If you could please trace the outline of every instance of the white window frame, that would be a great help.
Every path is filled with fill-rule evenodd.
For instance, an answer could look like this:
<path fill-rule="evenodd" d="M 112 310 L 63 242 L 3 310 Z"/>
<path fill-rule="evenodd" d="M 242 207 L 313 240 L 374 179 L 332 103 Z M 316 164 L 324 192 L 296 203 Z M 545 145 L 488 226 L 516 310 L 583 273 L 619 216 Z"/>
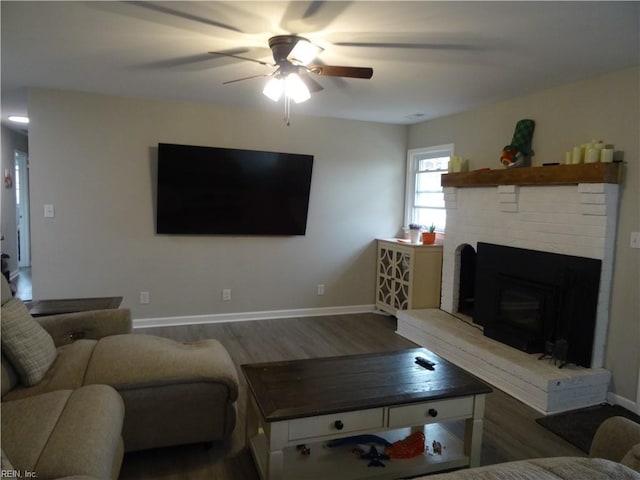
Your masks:
<path fill-rule="evenodd" d="M 418 171 L 419 160 L 427 158 L 452 157 L 454 154 L 454 143 L 407 150 L 407 156 L 405 192 L 405 226 L 415 222 L 415 218 L 416 178 Z M 429 208 L 443 208 L 435 206 Z M 447 170 L 443 170 L 442 173 L 447 173 Z M 437 231 L 442 231 L 442 229 L 437 229 Z"/>

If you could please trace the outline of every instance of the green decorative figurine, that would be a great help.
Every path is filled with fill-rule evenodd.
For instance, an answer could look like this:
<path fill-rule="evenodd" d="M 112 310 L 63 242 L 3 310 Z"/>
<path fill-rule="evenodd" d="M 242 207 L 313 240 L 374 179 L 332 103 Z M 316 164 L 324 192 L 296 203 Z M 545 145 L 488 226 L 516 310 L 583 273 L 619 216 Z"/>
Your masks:
<path fill-rule="evenodd" d="M 508 168 L 516 167 L 529 166 L 531 162 L 531 158 L 534 153 L 531 147 L 535 124 L 534 120 L 528 119 L 524 119 L 517 122 L 511 144 L 504 147 L 500 160 L 503 165 Z"/>

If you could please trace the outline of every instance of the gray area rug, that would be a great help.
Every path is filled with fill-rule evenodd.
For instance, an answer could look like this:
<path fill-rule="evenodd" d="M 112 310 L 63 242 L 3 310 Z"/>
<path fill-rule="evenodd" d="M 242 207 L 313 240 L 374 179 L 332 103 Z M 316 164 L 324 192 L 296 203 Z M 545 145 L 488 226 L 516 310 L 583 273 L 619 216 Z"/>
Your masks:
<path fill-rule="evenodd" d="M 640 417 L 634 413 L 617 405 L 603 404 L 600 405 L 547 416 L 536 419 L 536 422 L 559 436 L 575 446 L 584 452 L 588 454 L 591 443 L 597 429 L 603 421 L 613 416 L 622 416 L 630 419 L 640 424 Z"/>

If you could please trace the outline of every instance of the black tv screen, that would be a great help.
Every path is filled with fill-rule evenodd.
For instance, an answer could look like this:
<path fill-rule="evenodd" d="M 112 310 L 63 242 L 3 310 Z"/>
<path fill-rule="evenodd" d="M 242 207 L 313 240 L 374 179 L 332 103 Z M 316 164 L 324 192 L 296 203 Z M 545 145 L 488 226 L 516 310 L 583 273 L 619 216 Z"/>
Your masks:
<path fill-rule="evenodd" d="M 313 162 L 313 155 L 296 154 L 158 143 L 156 233 L 161 234 L 215 234 L 248 235 L 305 235 Z"/>

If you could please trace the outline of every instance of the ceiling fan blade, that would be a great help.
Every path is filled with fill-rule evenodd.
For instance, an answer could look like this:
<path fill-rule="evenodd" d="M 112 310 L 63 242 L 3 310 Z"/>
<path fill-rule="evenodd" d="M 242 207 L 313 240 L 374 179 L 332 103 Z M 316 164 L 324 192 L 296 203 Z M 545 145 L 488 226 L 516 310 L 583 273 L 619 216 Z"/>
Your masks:
<path fill-rule="evenodd" d="M 325 76 L 329 76 L 353 78 L 370 79 L 373 74 L 373 69 L 369 67 L 350 67 L 342 66 L 320 65 L 312 65 L 308 66 L 308 70 L 318 75 Z"/>
<path fill-rule="evenodd" d="M 146 1 L 141 1 L 136 1 L 126 2 L 130 5 L 140 7 L 187 20 L 201 23 L 207 25 L 224 29 L 239 33 L 243 32 L 236 27 L 191 13 L 166 6 L 162 4 Z"/>
<path fill-rule="evenodd" d="M 151 62 L 141 65 L 136 66 L 136 68 L 145 69 L 155 69 L 178 68 L 193 70 L 213 68 L 211 67 L 216 61 L 213 57 L 207 54 L 196 54 L 194 55 L 189 55 Z M 228 62 L 232 62 L 234 61 L 229 59 Z"/>
<path fill-rule="evenodd" d="M 234 83 L 242 81 L 256 78 L 261 77 L 267 77 L 273 75 L 271 74 L 257 74 L 259 75 L 254 75 L 223 82 L 223 85 Z"/>
<path fill-rule="evenodd" d="M 302 1 L 298 0 L 289 2 L 280 22 L 280 26 L 283 30 L 300 33 L 316 32 L 324 30 L 331 24 L 349 7 L 351 2 L 336 1 L 328 0 L 318 0 Z"/>
<path fill-rule="evenodd" d="M 249 61 L 261 64 L 262 65 L 274 67 L 276 66 L 275 64 L 258 60 L 251 58 L 237 55 L 224 52 L 218 52 L 212 51 L 207 53 L 214 55 L 218 55 L 230 57 L 235 58 L 242 60 Z"/>

